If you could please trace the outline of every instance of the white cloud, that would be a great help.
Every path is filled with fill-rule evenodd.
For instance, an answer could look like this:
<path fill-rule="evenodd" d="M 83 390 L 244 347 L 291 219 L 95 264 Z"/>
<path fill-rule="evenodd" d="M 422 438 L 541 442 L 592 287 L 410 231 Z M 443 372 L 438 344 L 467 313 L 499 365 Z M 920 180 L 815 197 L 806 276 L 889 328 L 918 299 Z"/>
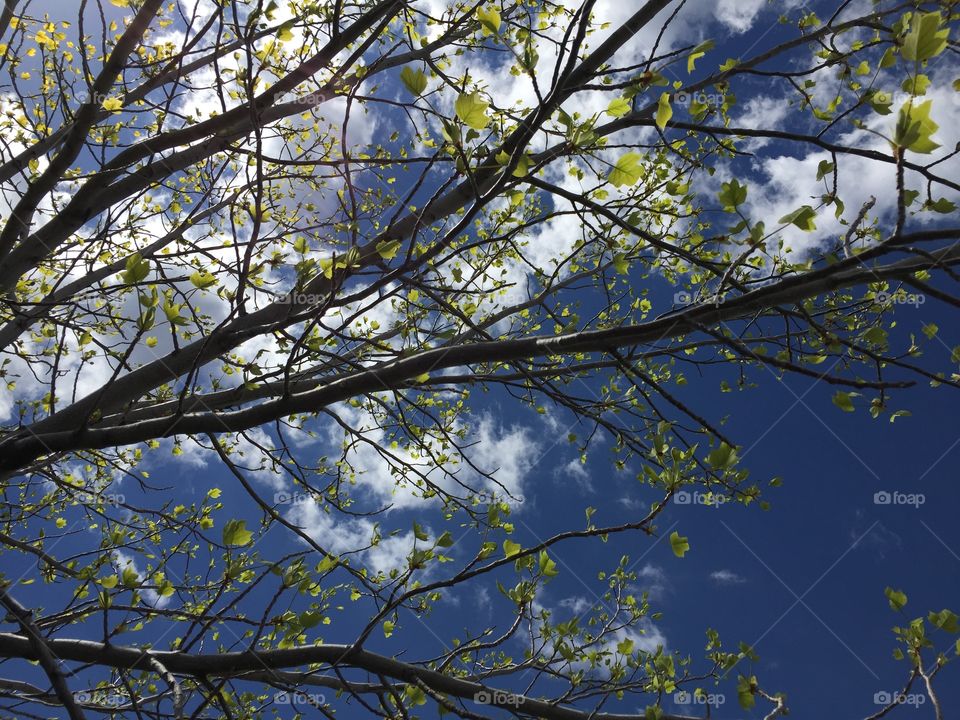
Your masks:
<path fill-rule="evenodd" d="M 721 569 L 711 573 L 710 578 L 716 583 L 722 585 L 732 585 L 745 583 L 746 579 L 731 570 L 725 569 Z"/>
<path fill-rule="evenodd" d="M 582 490 L 586 492 L 591 492 L 594 488 L 591 476 L 583 462 L 578 458 L 574 458 L 568 462 L 559 466 L 554 469 L 554 476 L 560 478 L 573 481 Z"/>
<path fill-rule="evenodd" d="M 648 597 L 652 601 L 662 600 L 668 592 L 670 587 L 669 581 L 663 568 L 647 563 L 637 573 L 638 580 L 636 584 L 637 591 L 648 593 Z"/>
<path fill-rule="evenodd" d="M 766 0 L 719 0 L 716 5 L 715 16 L 723 25 L 737 33 L 743 33 L 750 29 L 765 4 Z"/>
<path fill-rule="evenodd" d="M 141 581 L 145 577 L 140 571 L 133 556 L 117 549 L 114 553 L 114 563 L 118 573 L 122 575 L 123 571 L 128 568 L 132 569 Z M 162 597 L 155 591 L 151 589 L 144 589 L 139 592 L 145 602 L 152 607 L 163 608 L 169 604 L 173 596 Z"/>
<path fill-rule="evenodd" d="M 381 537 L 376 545 L 371 545 L 378 533 L 377 524 L 370 520 L 361 518 L 351 518 L 324 511 L 316 502 L 308 500 L 295 503 L 286 514 L 287 520 L 302 528 L 324 550 L 336 556 L 356 552 L 361 548 L 368 548 L 361 553 L 365 565 L 375 573 L 380 572 L 389 573 L 393 568 L 401 571 L 407 568 L 407 557 L 413 548 L 416 541 L 412 531 Z M 424 530 L 433 536 L 428 527 Z"/>
<path fill-rule="evenodd" d="M 570 611 L 576 616 L 582 615 L 594 607 L 596 603 L 583 596 L 572 596 L 562 599 L 559 603 L 560 607 Z"/>

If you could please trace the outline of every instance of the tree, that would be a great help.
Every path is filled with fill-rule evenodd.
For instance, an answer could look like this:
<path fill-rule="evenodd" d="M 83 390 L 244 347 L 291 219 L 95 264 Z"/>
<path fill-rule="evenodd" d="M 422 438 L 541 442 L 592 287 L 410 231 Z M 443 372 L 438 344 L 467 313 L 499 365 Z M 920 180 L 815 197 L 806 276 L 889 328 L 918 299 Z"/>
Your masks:
<path fill-rule="evenodd" d="M 18 677 L 0 681 L 9 711 L 31 718 L 57 705 L 70 716 L 268 718 L 277 708 L 331 717 L 337 694 L 351 714 L 401 718 L 443 712 L 462 717 L 669 718 L 671 693 L 724 685 L 771 718 L 786 712 L 786 698 L 741 669 L 752 648 L 723 646 L 714 632 L 700 660 L 636 642 L 653 615 L 649 598 L 632 596 L 627 562 L 597 554 L 610 607 L 583 621 L 558 622 L 536 601 L 540 588 L 558 573 L 556 548 L 627 533 L 659 538 L 658 516 L 677 493 L 698 488 L 718 501 L 765 505 L 719 421 L 684 398 L 685 366 L 743 385 L 795 373 L 832 385 L 839 410 L 895 418 L 891 397 L 919 381 L 956 389 L 959 347 L 946 367 L 922 353 L 939 329 L 893 327 L 898 308 L 920 299 L 957 307 L 956 162 L 937 141 L 953 54 L 951 2 L 863 6 L 844 1 L 830 18 L 793 11 L 775 34 L 736 59 L 722 57 L 711 41 L 687 42 L 683 2 L 649 0 L 608 28 L 599 2 L 414 2 L 410 0 L 117 0 L 83 3 L 71 12 L 8 0 L 0 17 L 2 91 L 0 329 L 3 424 L 0 429 L 2 600 L 14 628 L 0 634 L 0 654 Z M 511 540 L 518 489 L 483 448 L 482 408 L 490 400 L 578 422 L 568 440 L 585 455 L 594 436 L 610 437 L 615 467 L 636 471 L 652 503 L 636 521 L 606 526 L 580 507 L 556 533 L 529 547 Z M 454 591 L 480 588 L 509 597 L 514 614 L 476 625 L 441 657 L 387 641 Z M 942 718 L 932 680 L 947 658 L 931 654 L 928 634 L 957 631 L 956 615 L 946 609 L 903 627 L 901 655 Z M 786 209 L 754 163 L 775 150 L 798 158 L 793 181 L 815 195 Z M 783 120 L 746 124 L 735 94 L 753 92 L 760 81 L 786 109 Z M 191 461 L 222 466 L 233 480 L 228 493 L 198 477 L 199 500 L 184 495 Z M 383 496 L 417 512 L 413 529 L 393 527 Z M 858 185 L 864 172 L 882 179 L 879 200 Z M 154 480 L 154 468 L 179 467 L 180 479 Z M 680 558 L 690 545 L 676 530 L 668 540 Z M 890 588 L 888 602 L 899 611 L 907 596 Z"/>

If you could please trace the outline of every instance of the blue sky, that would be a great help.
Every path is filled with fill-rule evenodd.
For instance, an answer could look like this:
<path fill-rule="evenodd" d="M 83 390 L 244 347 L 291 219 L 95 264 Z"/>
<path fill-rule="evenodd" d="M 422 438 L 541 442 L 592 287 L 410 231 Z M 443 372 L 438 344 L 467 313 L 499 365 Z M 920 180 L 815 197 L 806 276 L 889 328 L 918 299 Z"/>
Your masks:
<path fill-rule="evenodd" d="M 752 645 L 761 658 L 751 666 L 767 691 L 786 691 L 793 718 L 814 718 L 828 710 L 831 718 L 855 720 L 877 712 L 874 695 L 902 687 L 908 667 L 890 656 L 895 643 L 890 627 L 953 605 L 960 594 L 960 530 L 955 520 L 957 469 L 960 458 L 960 425 L 951 389 L 918 386 L 894 394 L 890 405 L 912 413 L 895 421 L 868 418 L 866 397 L 858 400 L 855 413 L 844 413 L 831 401 L 835 388 L 796 375 L 781 380 L 762 368 L 750 368 L 748 378 L 758 386 L 738 391 L 733 367 L 709 367 L 700 375 L 692 368 L 676 394 L 714 422 L 727 417 L 723 430 L 742 447 L 743 464 L 761 485 L 776 476 L 783 486 L 764 490 L 771 509 L 672 503 L 660 517 L 657 537 L 634 535 L 568 543 L 555 552 L 560 572 L 537 601 L 567 615 L 597 602 L 604 585 L 595 576 L 625 553 L 639 576 L 635 586 L 650 592 L 653 609 L 663 614 L 647 630 L 671 649 L 701 657 L 706 627 L 716 628 L 728 647 L 742 641 Z M 562 529 L 583 527 L 585 506 L 597 507 L 596 523 L 613 525 L 638 518 L 658 496 L 636 481 L 637 461 L 618 473 L 609 461 L 609 441 L 597 441 L 579 471 L 569 466 L 578 456 L 566 441 L 569 419 L 557 411 L 542 417 L 496 391 L 475 399 L 473 416 L 486 419 L 492 447 L 475 449 L 515 473 L 524 498 L 514 515 L 515 539 L 526 546 Z M 440 653 L 466 622 L 496 624 L 500 633 L 506 604 L 492 580 L 472 584 L 441 603 L 425 623 L 404 613 L 392 639 L 375 633 L 368 647 L 394 656 L 408 649 L 416 657 Z M 776 13 L 752 3 L 691 4 L 701 21 L 695 41 L 712 36 L 719 46 L 700 62 L 702 70 L 792 36 L 794 26 L 777 24 Z M 224 489 L 225 513 L 255 526 L 259 515 L 228 472 L 209 461 L 202 467 L 181 461 L 152 461 L 151 476 L 179 498 L 200 500 L 212 485 Z M 948 366 L 951 348 L 960 345 L 960 330 L 945 307 L 929 299 L 922 306 L 899 305 L 891 344 L 902 343 L 931 321 L 941 328 L 937 337 L 925 343 L 925 365 Z M 745 160 L 733 168 L 757 182 L 756 213 L 775 211 L 789 177 L 770 175 L 779 167 Z M 438 515 L 407 507 L 386 514 L 383 526 L 407 532 L 414 521 L 446 530 Z M 321 635 L 328 642 L 349 642 L 366 615 L 348 606 Z M 726 701 L 712 712 L 717 720 L 762 717 L 765 705 L 749 713 L 738 708 L 733 682 L 718 686 Z M 299 550 L 304 546 L 275 528 L 256 546 L 266 557 Z M 752 81 L 738 92 L 741 106 L 763 114 L 766 84 Z M 944 707 L 960 704 L 960 687 L 948 666 L 938 687 Z M 910 601 L 902 614 L 892 612 L 883 594 L 886 585 L 905 591 Z M 921 505 L 877 503 L 877 492 L 923 495 Z M 679 560 L 665 539 L 673 529 L 690 538 L 691 550 Z M 797 148 L 773 144 L 758 150 L 764 158 L 791 158 Z M 44 604 L 46 590 L 38 583 L 23 590 L 22 601 Z M 928 707 L 903 709 L 893 716 L 930 716 Z M 777 114 L 775 122 L 806 124 L 790 111 Z M 269 593 L 253 593 L 246 608 L 258 609 Z M 75 629 L 75 633 L 97 638 L 96 624 Z M 670 292 L 661 286 L 653 295 L 667 307 Z M 831 3 L 807 3 L 825 18 Z M 340 715 L 348 718 L 356 711 L 342 699 Z M 268 497 L 277 489 L 262 481 L 258 486 Z M 148 632 L 177 631 L 158 623 Z M 336 526 L 322 531 L 334 535 L 348 531 Z M 945 650 L 951 637 L 935 635 Z M 735 387 L 727 393 L 720 388 L 723 379 Z M 138 491 L 124 484 L 129 501 Z M 699 708 L 674 707 L 698 715 Z"/>

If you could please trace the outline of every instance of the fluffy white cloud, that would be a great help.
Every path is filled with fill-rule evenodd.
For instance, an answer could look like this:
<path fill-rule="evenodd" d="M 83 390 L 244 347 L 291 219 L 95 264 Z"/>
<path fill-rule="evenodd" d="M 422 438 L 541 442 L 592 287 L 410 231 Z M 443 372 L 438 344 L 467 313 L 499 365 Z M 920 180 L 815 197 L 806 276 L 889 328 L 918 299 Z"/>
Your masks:
<path fill-rule="evenodd" d="M 311 499 L 294 504 L 286 514 L 288 520 L 301 528 L 329 553 L 338 556 L 358 553 L 359 548 L 368 548 L 359 552 L 366 567 L 376 573 L 382 571 L 388 574 L 391 569 L 402 570 L 406 568 L 408 556 L 417 541 L 412 531 L 384 536 L 372 545 L 378 534 L 377 524 L 369 519 L 344 516 L 333 511 L 327 512 Z M 433 535 L 427 527 L 426 533 Z"/>
<path fill-rule="evenodd" d="M 715 571 L 710 574 L 710 578 L 716 583 L 722 585 L 732 585 L 745 583 L 746 579 L 731 570 L 725 569 L 721 569 Z"/>
<path fill-rule="evenodd" d="M 646 592 L 651 601 L 658 601 L 663 599 L 669 591 L 670 584 L 665 572 L 662 567 L 647 563 L 637 573 L 638 579 L 636 585 L 636 590 L 642 592 Z"/>
<path fill-rule="evenodd" d="M 141 581 L 145 577 L 140 570 L 133 556 L 120 550 L 114 551 L 114 564 L 119 574 L 121 574 L 127 569 L 131 569 Z M 152 607 L 163 608 L 170 604 L 173 595 L 162 597 L 155 591 L 151 589 L 144 589 L 140 593 L 146 603 Z"/>
<path fill-rule="evenodd" d="M 743 33 L 750 29 L 766 3 L 766 0 L 720 0 L 716 3 L 715 16 L 723 25 L 737 33 Z"/>

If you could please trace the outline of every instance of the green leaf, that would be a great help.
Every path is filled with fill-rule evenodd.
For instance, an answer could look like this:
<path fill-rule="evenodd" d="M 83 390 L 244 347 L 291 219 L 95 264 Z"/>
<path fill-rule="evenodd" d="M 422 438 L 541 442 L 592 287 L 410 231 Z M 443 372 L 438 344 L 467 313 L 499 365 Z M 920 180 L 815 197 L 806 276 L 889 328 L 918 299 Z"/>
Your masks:
<path fill-rule="evenodd" d="M 913 95 L 924 95 L 931 84 L 929 78 L 923 74 L 919 74 L 914 77 L 909 77 L 901 83 L 901 87 L 904 91 Z"/>
<path fill-rule="evenodd" d="M 826 160 L 822 160 L 818 165 L 817 178 L 818 181 L 824 178 L 828 174 L 832 173 L 835 167 L 834 163 Z"/>
<path fill-rule="evenodd" d="M 107 589 L 112 589 L 116 587 L 118 583 L 119 579 L 117 575 L 113 574 L 114 575 L 107 576 L 100 579 L 99 582 L 101 586 Z"/>
<path fill-rule="evenodd" d="M 673 552 L 677 557 L 682 558 L 689 549 L 690 547 L 689 542 L 687 537 L 681 536 L 675 531 L 670 534 L 670 542 Z"/>
<path fill-rule="evenodd" d="M 393 260 L 402 244 L 401 240 L 385 240 L 377 243 L 376 248 L 379 255 L 385 260 Z"/>
<path fill-rule="evenodd" d="M 854 412 L 855 408 L 851 399 L 850 393 L 838 391 L 832 396 L 832 402 L 841 409 L 846 412 Z"/>
<path fill-rule="evenodd" d="M 738 700 L 741 707 L 746 710 L 753 708 L 756 702 L 754 693 L 758 686 L 757 680 L 755 676 L 747 677 L 739 675 L 737 688 Z"/>
<path fill-rule="evenodd" d="M 223 544 L 227 546 L 244 546 L 250 544 L 252 537 L 252 532 L 246 529 L 245 525 L 245 521 L 233 519 L 227 522 L 223 529 L 222 534 Z"/>
<path fill-rule="evenodd" d="M 711 451 L 708 456 L 708 461 L 713 468 L 719 470 L 726 469 L 734 465 L 739 460 L 735 449 L 730 446 L 725 442 L 721 442 L 719 446 Z"/>
<path fill-rule="evenodd" d="M 945 214 L 954 212 L 957 208 L 956 204 L 945 198 L 940 198 L 938 200 L 926 203 L 925 207 L 936 212 Z"/>
<path fill-rule="evenodd" d="M 695 68 L 695 64 L 696 60 L 705 55 L 707 51 L 713 49 L 715 43 L 711 40 L 706 40 L 698 45 L 693 49 L 688 57 L 687 68 L 688 74 L 693 72 Z"/>
<path fill-rule="evenodd" d="M 521 551 L 522 547 L 520 544 L 506 539 L 503 543 L 503 548 L 505 557 L 509 558 L 515 556 Z"/>
<path fill-rule="evenodd" d="M 892 113 L 892 107 L 893 97 L 890 93 L 882 91 L 877 91 L 869 94 L 867 99 L 874 111 L 881 115 L 888 115 Z"/>
<path fill-rule="evenodd" d="M 625 255 L 621 253 L 618 253 L 614 255 L 612 263 L 615 270 L 620 274 L 627 274 L 629 270 L 629 263 Z"/>
<path fill-rule="evenodd" d="M 605 112 L 612 117 L 621 117 L 628 114 L 631 109 L 631 105 L 629 101 L 622 97 L 612 99 Z"/>
<path fill-rule="evenodd" d="M 942 22 L 942 18 L 939 12 L 913 14 L 911 21 L 911 30 L 904 39 L 901 51 L 905 59 L 912 61 L 922 61 L 927 60 L 941 53 L 946 48 L 949 29 L 939 29 Z"/>
<path fill-rule="evenodd" d="M 637 182 L 642 172 L 640 163 L 641 157 L 638 153 L 633 152 L 629 152 L 620 157 L 616 162 L 608 177 L 609 181 L 615 186 L 619 187 L 625 185 L 632 186 Z"/>
<path fill-rule="evenodd" d="M 292 30 L 293 21 L 285 24 L 278 29 L 277 38 L 279 40 L 282 42 L 287 42 L 294 39 L 294 36 Z"/>
<path fill-rule="evenodd" d="M 901 148 L 905 148 L 921 154 L 928 154 L 941 146 L 930 138 L 940 128 L 930 117 L 932 101 L 928 100 L 918 105 L 908 102 L 901 107 L 895 131 L 895 144 Z"/>
<path fill-rule="evenodd" d="M 476 13 L 477 18 L 481 25 L 486 35 L 498 34 L 501 24 L 501 17 L 499 11 L 495 6 L 491 5 L 486 8 L 482 7 L 477 8 Z"/>
<path fill-rule="evenodd" d="M 884 593 L 888 601 L 891 608 L 895 611 L 901 610 L 907 603 L 907 595 L 901 591 L 897 591 L 890 587 L 886 587 Z"/>
<path fill-rule="evenodd" d="M 928 616 L 929 621 L 935 626 L 940 629 L 950 633 L 957 633 L 960 629 L 960 625 L 958 625 L 958 616 L 947 608 L 938 613 L 930 612 Z"/>
<path fill-rule="evenodd" d="M 737 207 L 746 201 L 747 195 L 747 187 L 740 184 L 735 178 L 730 181 L 722 183 L 721 190 L 718 194 L 718 198 L 726 212 L 734 212 Z"/>
<path fill-rule="evenodd" d="M 387 620 L 383 622 L 383 628 L 384 635 L 387 639 L 393 634 L 395 627 L 395 622 Z"/>
<path fill-rule="evenodd" d="M 121 580 L 124 587 L 130 589 L 135 588 L 139 583 L 140 579 L 138 574 L 134 569 L 132 564 L 128 564 L 122 571 Z"/>
<path fill-rule="evenodd" d="M 400 77 L 404 85 L 410 93 L 416 96 L 422 95 L 427 86 L 428 82 L 426 75 L 419 69 L 414 69 L 407 65 L 401 70 Z"/>
<path fill-rule="evenodd" d="M 448 548 L 452 546 L 454 542 L 452 535 L 449 531 L 445 531 L 442 535 L 438 537 L 436 541 L 436 545 L 443 548 Z"/>
<path fill-rule="evenodd" d="M 559 574 L 556 567 L 556 563 L 550 558 L 546 550 L 540 552 L 539 561 L 539 568 L 541 573 L 546 577 L 553 577 Z"/>
<path fill-rule="evenodd" d="M 307 610 L 301 613 L 298 618 L 298 622 L 301 628 L 305 629 L 309 629 L 314 627 L 321 622 L 323 618 L 323 614 L 318 611 Z"/>
<path fill-rule="evenodd" d="M 491 120 L 486 113 L 489 103 L 483 100 L 478 93 L 464 94 L 459 95 L 455 103 L 455 111 L 458 118 L 464 123 L 470 127 L 479 130 L 485 129 Z"/>
<path fill-rule="evenodd" d="M 414 706 L 426 705 L 428 699 L 426 693 L 421 688 L 414 685 L 406 685 L 404 689 L 404 694 Z"/>
<path fill-rule="evenodd" d="M 894 66 L 896 62 L 896 56 L 895 47 L 892 46 L 887 48 L 882 57 L 879 64 L 881 69 L 887 69 Z"/>
<path fill-rule="evenodd" d="M 816 216 L 816 212 L 810 205 L 805 205 L 793 212 L 780 218 L 778 222 L 782 224 L 792 224 L 804 231 L 808 232 L 816 229 L 814 219 Z"/>
<path fill-rule="evenodd" d="M 666 125 L 672 117 L 673 113 L 670 103 L 670 93 L 663 92 L 658 102 L 655 120 L 657 126 L 660 130 L 664 129 Z"/>
<path fill-rule="evenodd" d="M 128 284 L 133 284 L 142 281 L 149 273 L 150 269 L 150 265 L 148 261 L 142 259 L 140 253 L 135 253 L 128 258 L 125 265 L 125 269 L 121 276 L 124 282 Z"/>
<path fill-rule="evenodd" d="M 190 277 L 191 284 L 200 289 L 205 289 L 217 284 L 217 279 L 213 274 L 203 271 L 195 271 Z"/>
<path fill-rule="evenodd" d="M 337 566 L 338 562 L 338 558 L 330 555 L 327 555 L 324 559 L 319 562 L 316 568 L 316 572 L 321 574 Z"/>
<path fill-rule="evenodd" d="M 525 177 L 528 173 L 529 168 L 531 161 L 530 157 L 524 153 L 518 160 L 517 164 L 512 173 L 512 176 L 520 178 Z"/>
<path fill-rule="evenodd" d="M 626 638 L 617 644 L 617 650 L 620 654 L 625 655 L 630 655 L 633 651 L 634 646 L 634 642 L 631 638 Z"/>

